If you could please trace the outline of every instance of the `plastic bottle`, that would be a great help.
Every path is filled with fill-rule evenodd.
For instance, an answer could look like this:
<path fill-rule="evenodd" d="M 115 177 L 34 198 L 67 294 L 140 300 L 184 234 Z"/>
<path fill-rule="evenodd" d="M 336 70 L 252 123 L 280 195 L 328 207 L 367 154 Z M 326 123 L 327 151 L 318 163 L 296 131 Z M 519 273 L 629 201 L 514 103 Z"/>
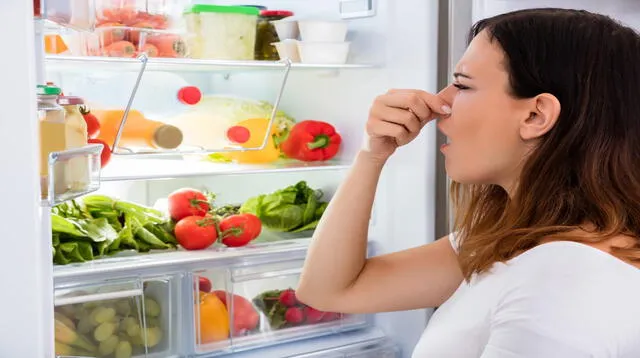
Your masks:
<path fill-rule="evenodd" d="M 200 102 L 202 94 L 199 88 L 190 85 L 180 76 L 173 73 L 161 72 L 145 72 L 139 86 L 131 108 L 134 108 L 144 114 L 147 119 L 160 120 L 184 113 L 190 108 Z M 137 78 L 137 72 L 127 72 L 110 75 L 103 79 L 81 83 L 76 89 L 76 93 L 86 98 L 100 99 L 92 108 L 113 109 L 125 109 Z"/>
<path fill-rule="evenodd" d="M 130 110 L 127 117 L 127 121 L 122 132 L 118 146 L 121 147 L 143 147 L 165 149 L 173 149 L 178 147 L 183 142 L 183 135 L 180 129 L 172 125 L 148 119 L 139 111 L 135 110 Z M 124 110 L 93 110 L 94 114 L 100 123 L 101 129 L 98 137 L 111 145 L 113 144 L 122 119 L 124 114 Z"/>

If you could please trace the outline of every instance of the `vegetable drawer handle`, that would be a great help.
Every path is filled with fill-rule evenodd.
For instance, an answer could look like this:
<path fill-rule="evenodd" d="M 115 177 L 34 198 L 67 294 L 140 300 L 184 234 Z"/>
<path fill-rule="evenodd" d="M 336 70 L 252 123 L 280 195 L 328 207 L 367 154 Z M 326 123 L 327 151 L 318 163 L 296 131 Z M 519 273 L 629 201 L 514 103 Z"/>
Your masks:
<path fill-rule="evenodd" d="M 91 302 L 96 301 L 109 300 L 139 296 L 143 296 L 143 291 L 140 287 L 140 289 L 135 289 L 113 292 L 99 293 L 80 296 L 69 297 L 55 298 L 54 302 L 54 306 L 61 306 L 73 304 Z"/>

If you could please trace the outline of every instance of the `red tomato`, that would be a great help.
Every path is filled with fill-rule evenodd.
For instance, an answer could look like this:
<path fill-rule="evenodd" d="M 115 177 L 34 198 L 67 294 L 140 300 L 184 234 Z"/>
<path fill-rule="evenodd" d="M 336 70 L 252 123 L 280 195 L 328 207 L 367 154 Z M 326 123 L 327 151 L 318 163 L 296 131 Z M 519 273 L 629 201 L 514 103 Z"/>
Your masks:
<path fill-rule="evenodd" d="M 243 297 L 238 295 L 232 295 L 233 299 L 233 325 L 232 332 L 233 336 L 240 336 L 245 334 L 249 331 L 255 330 L 259 323 L 259 315 L 250 301 Z M 227 303 L 227 292 L 220 290 L 212 291 L 227 307 L 231 312 L 231 307 Z"/>
<path fill-rule="evenodd" d="M 112 154 L 109 145 L 104 141 L 100 139 L 95 138 L 91 138 L 87 140 L 89 144 L 101 144 L 103 145 L 103 149 L 101 153 L 101 168 L 103 168 L 109 163 Z"/>
<path fill-rule="evenodd" d="M 91 114 L 91 113 L 86 107 L 82 106 L 80 109 L 81 114 L 82 114 L 87 126 L 87 132 L 89 138 L 97 138 L 100 132 L 100 124 L 98 120 L 95 115 Z"/>
<path fill-rule="evenodd" d="M 203 193 L 197 190 L 189 188 L 184 188 L 173 192 L 168 197 L 168 208 L 171 218 L 178 221 L 188 216 L 204 216 L 210 209 L 209 201 Z"/>
<path fill-rule="evenodd" d="M 260 219 L 256 216 L 249 213 L 232 215 L 225 218 L 221 221 L 220 225 L 221 239 L 223 244 L 230 247 L 237 247 L 247 245 L 252 240 L 259 236 L 262 228 Z"/>
<path fill-rule="evenodd" d="M 208 278 L 202 276 L 198 276 L 198 288 L 200 292 L 204 292 L 207 293 L 211 292 L 212 287 L 212 283 L 211 282 Z"/>
<path fill-rule="evenodd" d="M 187 250 L 198 250 L 205 249 L 212 245 L 216 240 L 218 236 L 214 218 L 210 217 L 194 216 L 188 216 L 179 221 L 174 228 L 174 233 L 179 244 Z"/>

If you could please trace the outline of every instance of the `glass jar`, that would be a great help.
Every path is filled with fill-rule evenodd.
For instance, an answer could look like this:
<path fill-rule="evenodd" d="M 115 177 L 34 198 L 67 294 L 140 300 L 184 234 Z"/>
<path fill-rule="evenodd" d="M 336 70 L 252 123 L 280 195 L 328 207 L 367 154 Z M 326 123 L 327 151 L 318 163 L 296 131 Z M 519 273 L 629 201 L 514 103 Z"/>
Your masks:
<path fill-rule="evenodd" d="M 88 144 L 87 126 L 83 116 L 80 111 L 80 106 L 84 104 L 83 98 L 72 96 L 58 96 L 57 103 L 64 108 L 65 116 L 64 120 L 65 124 L 65 149 L 82 148 Z M 63 163 L 56 163 L 56 175 L 60 172 L 64 173 L 65 182 L 60 185 L 56 184 L 56 190 L 69 191 L 80 191 L 88 185 L 90 180 L 90 169 L 89 162 L 86 156 L 79 156 L 70 159 Z"/>
<path fill-rule="evenodd" d="M 262 10 L 258 19 L 256 33 L 255 56 L 255 60 L 267 60 L 276 61 L 280 59 L 276 47 L 271 43 L 279 42 L 279 38 L 275 28 L 271 22 L 274 21 L 280 20 L 287 17 L 293 16 L 293 12 L 285 10 Z"/>
<path fill-rule="evenodd" d="M 66 150 L 65 139 L 65 109 L 57 104 L 57 99 L 61 92 L 60 88 L 54 86 L 42 85 L 37 85 L 37 103 L 39 123 L 40 149 L 40 164 L 41 194 L 44 199 L 48 196 L 49 160 L 49 153 L 61 151 Z"/>

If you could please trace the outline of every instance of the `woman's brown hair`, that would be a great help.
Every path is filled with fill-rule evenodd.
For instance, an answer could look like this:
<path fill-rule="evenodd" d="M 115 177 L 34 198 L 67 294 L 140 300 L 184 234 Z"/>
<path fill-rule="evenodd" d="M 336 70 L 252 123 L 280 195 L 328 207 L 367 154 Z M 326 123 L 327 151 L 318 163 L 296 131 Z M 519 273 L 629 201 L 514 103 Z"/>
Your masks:
<path fill-rule="evenodd" d="M 613 254 L 627 261 L 640 262 L 640 128 L 640 38 L 634 30 L 619 24 L 608 17 L 583 11 L 558 9 L 531 9 L 501 15 L 483 20 L 475 24 L 470 33 L 470 40 L 483 31 L 487 31 L 492 41 L 497 41 L 505 55 L 504 65 L 509 74 L 511 95 L 517 98 L 531 98 L 542 93 L 555 94 L 561 105 L 561 112 L 556 124 L 539 142 L 524 164 L 516 189 L 510 197 L 504 189 L 496 185 L 471 185 L 452 183 L 451 195 L 456 211 L 455 229 L 460 238 L 459 259 L 466 279 L 490 269 L 495 262 L 506 261 L 546 240 L 561 240 L 596 243 L 618 235 L 626 235 L 637 238 L 632 246 L 613 250 Z"/>

